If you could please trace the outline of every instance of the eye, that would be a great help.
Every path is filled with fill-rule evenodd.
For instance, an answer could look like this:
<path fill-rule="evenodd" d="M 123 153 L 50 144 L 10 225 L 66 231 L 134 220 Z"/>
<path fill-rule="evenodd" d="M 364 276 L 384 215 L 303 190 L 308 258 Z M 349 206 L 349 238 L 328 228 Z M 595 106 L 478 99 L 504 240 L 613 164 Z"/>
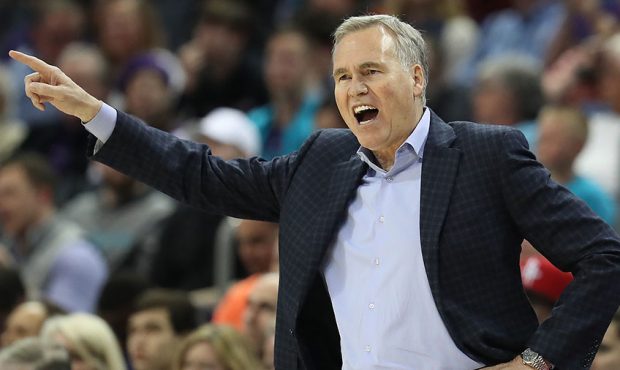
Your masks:
<path fill-rule="evenodd" d="M 338 76 L 337 79 L 339 81 L 343 81 L 350 80 L 351 77 L 349 75 L 345 74 Z"/>
<path fill-rule="evenodd" d="M 368 74 L 371 75 L 372 75 L 380 73 L 380 71 L 375 69 L 370 69 L 369 71 L 368 69 Z"/>

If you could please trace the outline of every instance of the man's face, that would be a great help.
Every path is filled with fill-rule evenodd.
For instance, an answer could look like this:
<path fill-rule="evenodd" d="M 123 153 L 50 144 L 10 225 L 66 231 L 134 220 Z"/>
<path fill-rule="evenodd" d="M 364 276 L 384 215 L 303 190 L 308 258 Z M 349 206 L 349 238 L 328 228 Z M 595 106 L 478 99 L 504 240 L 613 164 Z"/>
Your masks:
<path fill-rule="evenodd" d="M 127 345 L 132 365 L 135 370 L 164 370 L 170 367 L 173 353 L 178 339 L 172 326 L 167 310 L 163 308 L 155 308 L 137 312 L 130 316 L 128 326 L 128 338 Z"/>
<path fill-rule="evenodd" d="M 237 230 L 237 236 L 239 243 L 239 255 L 243 265 L 250 274 L 259 273 L 263 273 L 269 271 L 277 244 L 277 228 L 272 224 L 267 222 L 244 220 L 240 224 Z"/>
<path fill-rule="evenodd" d="M 41 190 L 36 189 L 34 185 L 30 182 L 24 170 L 19 166 L 10 165 L 0 170 L 0 223 L 4 231 L 12 237 L 16 237 L 20 236 L 37 221 L 40 208 L 43 201 L 43 195 Z"/>
<path fill-rule="evenodd" d="M 601 344 L 590 369 L 595 370 L 615 370 L 620 369 L 620 327 L 613 321 L 608 328 L 604 336 Z"/>
<path fill-rule="evenodd" d="M 417 123 L 417 119 L 421 116 L 422 106 L 414 103 L 414 96 L 419 103 L 424 84 L 423 69 L 417 64 L 406 70 L 395 56 L 393 37 L 383 28 L 376 26 L 346 35 L 335 47 L 333 58 L 336 102 L 341 115 L 362 146 L 374 152 L 378 152 L 393 156 L 396 150 L 410 134 Z M 372 108 L 356 115 L 356 108 L 367 106 Z"/>

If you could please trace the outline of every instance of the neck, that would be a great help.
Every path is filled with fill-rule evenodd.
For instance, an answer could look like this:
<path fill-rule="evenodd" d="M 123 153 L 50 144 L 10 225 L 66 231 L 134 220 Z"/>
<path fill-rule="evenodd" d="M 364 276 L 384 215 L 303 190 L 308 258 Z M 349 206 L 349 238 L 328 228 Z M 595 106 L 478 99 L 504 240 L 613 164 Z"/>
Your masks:
<path fill-rule="evenodd" d="M 400 139 L 396 141 L 386 149 L 382 150 L 372 151 L 379 165 L 383 170 L 388 171 L 391 169 L 394 164 L 397 150 L 407 139 L 415 129 L 419 123 L 425 109 L 421 106 L 414 109 L 413 119 L 415 123 L 411 130 L 405 133 Z"/>

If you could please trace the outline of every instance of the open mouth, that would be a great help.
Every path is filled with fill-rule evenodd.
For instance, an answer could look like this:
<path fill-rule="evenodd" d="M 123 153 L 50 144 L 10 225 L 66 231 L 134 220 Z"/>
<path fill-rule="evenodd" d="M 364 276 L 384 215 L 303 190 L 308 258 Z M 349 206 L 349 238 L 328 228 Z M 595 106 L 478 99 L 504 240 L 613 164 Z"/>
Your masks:
<path fill-rule="evenodd" d="M 353 112 L 354 110 L 354 115 L 360 125 L 368 124 L 376 118 L 379 112 L 377 108 L 367 105 L 362 105 L 360 106 L 354 107 Z"/>

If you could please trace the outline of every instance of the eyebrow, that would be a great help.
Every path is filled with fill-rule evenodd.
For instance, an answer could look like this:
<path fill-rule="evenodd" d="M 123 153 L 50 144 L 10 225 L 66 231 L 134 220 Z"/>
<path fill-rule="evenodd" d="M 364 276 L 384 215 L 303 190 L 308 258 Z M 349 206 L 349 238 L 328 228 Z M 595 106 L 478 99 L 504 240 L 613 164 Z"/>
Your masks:
<path fill-rule="evenodd" d="M 382 66 L 382 64 L 381 63 L 373 62 L 365 62 L 361 64 L 360 64 L 358 68 L 361 69 L 378 68 Z M 348 69 L 342 67 L 337 69 L 333 72 L 333 77 L 335 77 L 339 75 L 347 73 Z"/>

